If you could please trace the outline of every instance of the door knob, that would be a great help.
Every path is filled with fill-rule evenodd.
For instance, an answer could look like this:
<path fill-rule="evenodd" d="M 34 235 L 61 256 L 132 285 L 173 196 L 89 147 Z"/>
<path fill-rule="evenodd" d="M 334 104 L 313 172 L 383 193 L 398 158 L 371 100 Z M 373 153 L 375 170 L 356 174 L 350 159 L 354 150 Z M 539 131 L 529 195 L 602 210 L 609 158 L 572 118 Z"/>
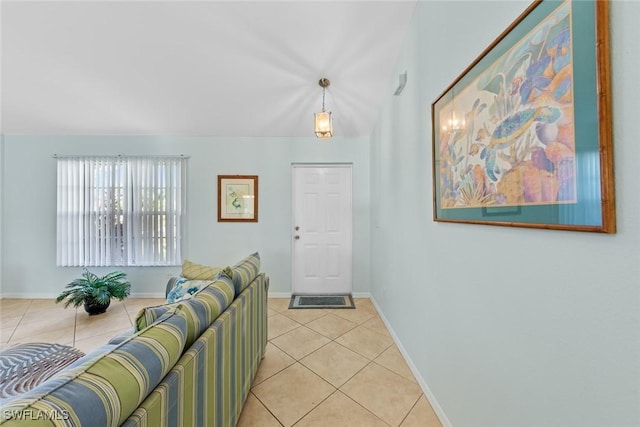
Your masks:
<path fill-rule="evenodd" d="M 295 230 L 298 231 L 300 227 L 299 226 L 295 226 Z"/>
<path fill-rule="evenodd" d="M 299 234 L 298 236 L 297 234 L 294 238 L 296 239 L 294 240 L 299 240 L 300 238 Z"/>

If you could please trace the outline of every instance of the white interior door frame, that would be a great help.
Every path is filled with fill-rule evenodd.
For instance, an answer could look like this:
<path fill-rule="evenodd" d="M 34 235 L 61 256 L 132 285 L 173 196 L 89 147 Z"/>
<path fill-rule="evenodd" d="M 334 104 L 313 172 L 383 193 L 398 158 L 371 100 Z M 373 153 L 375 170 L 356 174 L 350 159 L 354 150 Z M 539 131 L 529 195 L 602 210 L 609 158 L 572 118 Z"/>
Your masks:
<path fill-rule="evenodd" d="M 351 163 L 326 164 L 292 164 L 292 217 L 291 232 L 292 274 L 292 294 L 347 294 L 352 292 L 353 249 L 352 167 Z"/>

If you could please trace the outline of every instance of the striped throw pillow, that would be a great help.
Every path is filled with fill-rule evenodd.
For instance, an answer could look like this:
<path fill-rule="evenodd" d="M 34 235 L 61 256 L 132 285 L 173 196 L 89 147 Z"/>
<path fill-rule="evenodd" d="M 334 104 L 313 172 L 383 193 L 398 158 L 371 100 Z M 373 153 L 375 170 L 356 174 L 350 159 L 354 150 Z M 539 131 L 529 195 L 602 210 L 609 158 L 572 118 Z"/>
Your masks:
<path fill-rule="evenodd" d="M 216 274 L 220 272 L 223 269 L 219 267 L 213 267 L 195 263 L 188 260 L 184 260 L 182 267 L 182 271 L 181 276 L 193 280 L 214 280 Z"/>

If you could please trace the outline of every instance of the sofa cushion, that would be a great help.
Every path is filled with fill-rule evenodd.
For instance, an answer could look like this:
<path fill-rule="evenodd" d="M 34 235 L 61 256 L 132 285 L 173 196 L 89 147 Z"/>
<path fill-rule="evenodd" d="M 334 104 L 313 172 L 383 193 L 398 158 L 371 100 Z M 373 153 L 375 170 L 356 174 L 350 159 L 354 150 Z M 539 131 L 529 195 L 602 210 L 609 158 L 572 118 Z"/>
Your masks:
<path fill-rule="evenodd" d="M 169 304 L 164 304 L 156 306 L 151 306 L 142 308 L 138 313 L 135 320 L 135 332 L 141 331 L 152 324 L 162 316 L 171 310 L 175 309 L 179 303 L 173 303 Z"/>
<path fill-rule="evenodd" d="M 191 298 L 182 301 L 178 303 L 177 310 L 185 315 L 188 321 L 188 329 L 186 347 L 188 348 L 218 317 L 233 301 L 235 296 L 234 285 L 229 277 L 221 276 L 221 277 L 202 289 Z"/>
<path fill-rule="evenodd" d="M 213 267 L 195 263 L 188 260 L 184 260 L 182 267 L 182 271 L 181 276 L 193 280 L 213 280 L 218 272 L 220 272 L 222 268 L 218 267 Z"/>
<path fill-rule="evenodd" d="M 179 277 L 175 282 L 174 286 L 167 295 L 166 302 L 169 304 L 180 301 L 184 299 L 192 297 L 196 293 L 206 286 L 211 283 L 211 280 L 191 280 L 184 277 Z"/>
<path fill-rule="evenodd" d="M 168 296 L 165 303 L 155 306 L 150 306 L 140 309 L 136 316 L 135 323 L 135 331 L 141 330 L 153 323 L 168 311 L 177 307 L 179 302 L 185 299 L 192 298 L 204 288 L 214 282 L 210 280 L 206 281 L 194 280 L 189 280 L 181 278 L 176 280 L 174 288 L 181 287 L 179 288 L 186 289 L 185 294 L 181 297 L 174 300 Z M 192 288 L 196 291 L 191 293 L 191 283 L 194 283 Z M 173 294 L 175 296 L 181 291 L 177 291 Z M 171 294 L 173 289 L 168 293 Z"/>
<path fill-rule="evenodd" d="M 66 370 L 26 394 L 9 402 L 3 408 L 15 418 L 38 413 L 56 414 L 74 425 L 112 426 L 119 425 L 125 421 L 160 382 L 180 358 L 184 349 L 187 335 L 187 320 L 183 313 L 172 311 L 167 313 L 154 324 L 110 350 L 89 359 L 71 369 Z M 57 425 L 56 417 L 52 420 L 47 420 L 41 425 Z"/>
<path fill-rule="evenodd" d="M 260 257 L 258 252 L 255 252 L 242 260 L 235 265 L 231 267 L 231 274 L 235 289 L 236 296 L 241 293 L 255 278 L 260 271 Z"/>
<path fill-rule="evenodd" d="M 231 303 L 235 297 L 234 286 L 230 278 L 222 275 L 217 280 L 210 282 L 191 297 L 175 303 L 149 307 L 141 309 L 136 318 L 136 329 L 141 330 L 155 322 L 158 318 L 171 309 L 178 308 L 184 313 L 188 321 L 188 329 L 186 346 L 189 347 L 198 337 Z"/>

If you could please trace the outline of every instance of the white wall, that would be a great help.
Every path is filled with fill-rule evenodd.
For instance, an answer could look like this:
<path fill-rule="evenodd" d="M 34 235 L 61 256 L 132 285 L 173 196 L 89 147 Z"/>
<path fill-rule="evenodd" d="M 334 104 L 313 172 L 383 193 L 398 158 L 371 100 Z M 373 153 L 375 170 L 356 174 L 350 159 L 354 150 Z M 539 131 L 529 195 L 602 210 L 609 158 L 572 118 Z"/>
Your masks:
<path fill-rule="evenodd" d="M 637 174 L 640 157 L 640 131 L 636 121 L 640 114 L 637 72 L 640 67 L 639 31 L 640 3 L 614 1 L 611 5 L 613 120 L 618 233 L 613 235 L 432 222 L 432 201 L 430 104 L 526 7 L 529 2 L 419 2 L 409 36 L 397 64 L 397 73 L 408 70 L 408 83 L 401 97 L 390 96 L 398 81 L 389 83 L 388 97 L 372 139 L 371 181 L 372 205 L 372 294 L 429 391 L 444 421 L 458 427 L 575 426 L 639 426 L 640 422 L 640 200 Z"/>
<path fill-rule="evenodd" d="M 1 296 L 6 297 L 49 297 L 57 295 L 63 286 L 81 273 L 81 268 L 61 268 L 55 266 L 56 258 L 56 164 L 53 154 L 184 154 L 190 156 L 188 167 L 188 227 L 185 257 L 199 263 L 224 266 L 232 264 L 254 251 L 260 251 L 263 270 L 270 275 L 272 293 L 287 293 L 291 291 L 291 164 L 301 162 L 347 162 L 353 164 L 354 226 L 354 293 L 369 291 L 369 151 L 368 138 L 355 139 L 333 138 L 330 143 L 320 142 L 315 138 L 238 138 L 101 136 L 79 137 L 55 136 L 6 136 L 2 168 L 4 184 L 2 199 L 4 225 Z M 259 176 L 259 223 L 217 223 L 217 178 L 218 174 L 247 174 Z M 180 272 L 180 267 L 124 268 L 133 284 L 132 295 L 162 295 L 168 276 Z M 103 273 L 110 269 L 92 269 Z"/>
<path fill-rule="evenodd" d="M 3 163 L 4 153 L 4 135 L 0 134 L 0 291 L 2 288 L 2 275 L 3 255 L 3 243 L 4 225 L 3 204 L 3 195 L 5 192 L 3 185 L 4 179 L 3 181 L 4 171 Z"/>

